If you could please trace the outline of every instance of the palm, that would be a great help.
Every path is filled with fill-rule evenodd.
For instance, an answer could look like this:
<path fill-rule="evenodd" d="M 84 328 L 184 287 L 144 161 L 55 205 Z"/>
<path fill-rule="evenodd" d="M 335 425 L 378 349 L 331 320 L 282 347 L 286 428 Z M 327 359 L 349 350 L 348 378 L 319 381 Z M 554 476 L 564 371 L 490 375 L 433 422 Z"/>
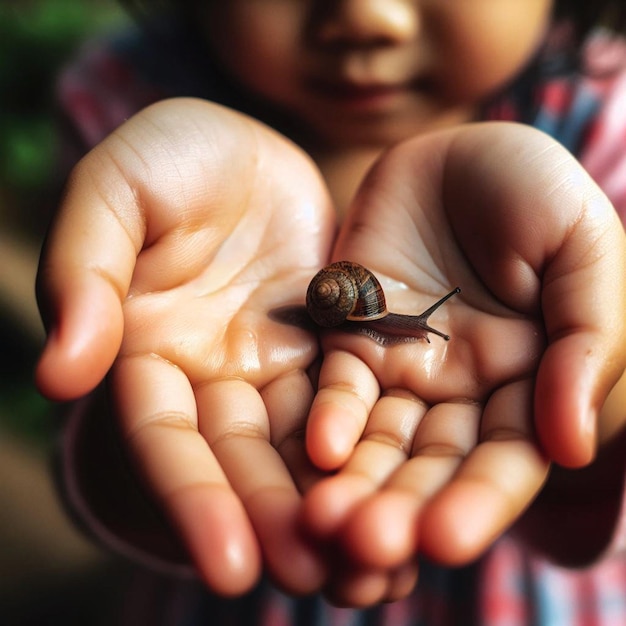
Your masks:
<path fill-rule="evenodd" d="M 319 243 L 314 232 L 307 232 L 290 225 L 290 213 L 298 213 L 294 205 L 270 212 L 248 206 L 248 224 L 241 236 L 236 232 L 212 255 L 210 234 L 204 236 L 202 231 L 186 233 L 183 238 L 174 236 L 177 254 L 190 254 L 193 246 L 207 251 L 203 258 L 194 257 L 193 263 L 187 264 L 183 274 L 178 267 L 174 278 L 159 270 L 151 272 L 156 260 L 150 249 L 146 258 L 140 253 L 130 290 L 132 295 L 124 304 L 125 336 L 120 356 L 157 355 L 181 369 L 195 388 L 215 380 L 240 379 L 259 389 L 292 370 L 305 370 L 310 364 L 318 348 L 311 335 L 272 321 L 267 312 L 301 297 L 303 283 L 319 261 Z M 161 253 L 167 258 L 172 251 L 164 248 Z"/>
<path fill-rule="evenodd" d="M 397 247 L 381 248 L 380 236 L 368 243 L 363 233 L 358 246 L 361 250 L 375 249 L 397 273 L 390 279 L 364 255 L 352 256 L 383 278 L 389 311 L 413 314 L 420 312 L 457 284 L 463 290 L 434 314 L 428 322 L 451 336 L 449 343 L 431 334 L 429 343 L 422 340 L 386 348 L 360 335 L 330 331 L 324 335 L 322 346 L 327 355 L 322 370 L 322 385 L 349 390 L 359 396 L 358 409 L 345 411 L 345 400 L 336 400 L 339 409 L 330 410 L 324 388 L 313 410 L 308 435 L 309 454 L 324 469 L 343 468 L 339 474 L 318 486 L 309 498 L 314 530 L 325 536 L 335 528 L 346 537 L 355 555 L 374 566 L 399 566 L 419 548 L 451 562 L 462 562 L 475 555 L 459 544 L 460 523 L 466 529 L 472 525 L 468 503 L 474 496 L 480 516 L 500 516 L 502 507 L 513 504 L 507 524 L 525 507 L 545 477 L 547 465 L 534 434 L 532 418 L 534 380 L 545 341 L 540 315 L 512 310 L 485 289 L 451 236 L 436 247 L 415 239 L 411 258 Z M 456 510 L 446 521 L 451 527 L 445 531 L 439 518 L 435 538 L 429 538 L 427 528 L 418 542 L 416 526 L 426 504 L 438 493 L 440 501 Z M 493 539 L 493 531 L 488 527 L 484 541 Z M 384 538 L 374 535 L 373 526 L 384 532 Z M 439 543 L 446 531 L 452 538 Z M 389 534 L 398 545 L 390 548 Z M 341 386 L 330 377 L 341 377 Z"/>
<path fill-rule="evenodd" d="M 484 402 L 495 390 L 511 381 L 534 375 L 545 342 L 541 319 L 538 314 L 521 313 L 506 306 L 481 286 L 478 277 L 467 271 L 466 262 L 459 253 L 460 264 L 456 267 L 436 268 L 432 260 L 427 260 L 431 267 L 424 269 L 425 259 L 414 259 L 405 270 L 407 278 L 397 282 L 381 273 L 390 311 L 414 314 L 425 309 L 455 284 L 463 284 L 462 292 L 447 302 L 431 316 L 428 324 L 451 335 L 449 343 L 434 334 L 429 334 L 429 342 L 418 340 L 383 348 L 369 341 L 357 340 L 355 335 L 328 334 L 325 345 L 327 349 L 344 348 L 362 357 L 371 369 L 382 389 L 398 387 L 407 388 L 425 402 L 432 404 L 460 399 L 471 402 Z M 391 264 L 397 267 L 406 262 L 396 248 L 385 253 Z M 421 242 L 416 242 L 416 252 L 423 250 Z"/>

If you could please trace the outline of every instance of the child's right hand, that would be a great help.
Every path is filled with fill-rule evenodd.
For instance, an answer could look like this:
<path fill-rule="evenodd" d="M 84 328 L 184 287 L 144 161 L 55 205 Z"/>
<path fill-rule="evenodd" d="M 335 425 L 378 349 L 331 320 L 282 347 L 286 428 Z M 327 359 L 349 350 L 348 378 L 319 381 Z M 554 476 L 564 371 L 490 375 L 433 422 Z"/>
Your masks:
<path fill-rule="evenodd" d="M 416 556 L 421 553 L 444 565 L 465 565 L 477 558 L 527 511 L 533 515 L 520 530 L 546 552 L 580 562 L 608 543 L 623 490 L 623 436 L 626 426 L 623 391 L 613 398 L 614 411 L 601 411 L 609 393 L 626 369 L 626 237 L 613 207 L 574 158 L 553 140 L 531 128 L 513 124 L 487 123 L 460 127 L 411 139 L 387 152 L 368 175 L 341 230 L 331 259 L 357 261 L 383 277 L 390 311 L 417 314 L 458 284 L 463 290 L 434 314 L 429 322 L 452 338 L 384 347 L 358 334 L 328 331 L 321 340 L 324 353 L 317 394 L 307 424 L 307 449 L 314 464 L 336 473 L 315 484 L 305 495 L 303 519 L 315 536 L 336 546 L 328 593 L 343 604 L 358 605 L 396 599 L 409 593 L 417 575 Z M 535 502 L 544 487 L 551 460 L 570 468 L 590 463 L 597 446 L 597 466 L 548 483 L 546 496 Z"/>
<path fill-rule="evenodd" d="M 211 588 L 226 595 L 244 592 L 257 580 L 262 556 L 278 582 L 288 590 L 305 592 L 319 587 L 324 567 L 296 530 L 300 497 L 291 473 L 306 481 L 308 477 L 301 435 L 314 391 L 306 372 L 317 354 L 317 340 L 300 329 L 269 320 L 268 310 L 301 300 L 309 278 L 326 260 L 334 231 L 334 215 L 319 173 L 299 150 L 261 124 L 217 106 L 194 100 L 175 100 L 152 106 L 130 120 L 90 153 L 75 169 L 43 254 L 38 281 L 40 302 L 49 336 L 36 373 L 39 389 L 49 397 L 66 401 L 90 392 L 111 369 L 112 388 L 123 436 L 147 484 L 182 537 L 201 575 Z"/>

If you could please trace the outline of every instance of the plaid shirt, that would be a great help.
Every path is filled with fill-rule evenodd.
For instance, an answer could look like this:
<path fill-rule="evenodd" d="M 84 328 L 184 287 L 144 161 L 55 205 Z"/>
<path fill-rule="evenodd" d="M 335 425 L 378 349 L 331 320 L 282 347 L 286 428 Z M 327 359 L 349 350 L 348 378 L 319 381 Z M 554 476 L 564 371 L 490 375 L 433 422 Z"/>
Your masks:
<path fill-rule="evenodd" d="M 100 541 L 161 572 L 144 571 L 129 594 L 118 623 L 161 625 L 224 624 L 236 625 L 404 626 L 413 625 L 440 626 L 481 624 L 487 626 L 624 626 L 626 622 L 626 518 L 623 514 L 608 555 L 600 562 L 585 570 L 570 570 L 549 564 L 506 535 L 479 561 L 462 569 L 446 569 L 422 562 L 419 586 L 408 599 L 364 611 L 331 607 L 322 598 L 291 599 L 265 583 L 245 598 L 229 601 L 210 595 L 196 580 L 161 575 L 168 565 L 128 544 L 97 517 L 90 505 L 89 494 L 81 490 L 76 461 L 82 423 L 89 419 L 88 412 L 77 410 L 66 427 L 63 466 L 67 500 Z M 523 121 L 543 130 L 570 148 L 611 199 L 622 218 L 626 222 L 626 71 L 612 71 L 626 66 L 626 46 L 597 35 L 585 50 L 590 72 L 554 77 L 533 89 L 533 98 L 521 98 L 513 90 L 488 108 L 485 119 Z M 115 42 L 92 46 L 64 72 L 59 84 L 59 100 L 82 150 L 94 145 L 123 121 L 148 104 L 167 96 L 197 96 L 229 102 L 210 81 L 210 68 L 202 66 L 192 44 L 172 32 L 170 44 L 154 46 L 142 35 L 136 32 Z"/>

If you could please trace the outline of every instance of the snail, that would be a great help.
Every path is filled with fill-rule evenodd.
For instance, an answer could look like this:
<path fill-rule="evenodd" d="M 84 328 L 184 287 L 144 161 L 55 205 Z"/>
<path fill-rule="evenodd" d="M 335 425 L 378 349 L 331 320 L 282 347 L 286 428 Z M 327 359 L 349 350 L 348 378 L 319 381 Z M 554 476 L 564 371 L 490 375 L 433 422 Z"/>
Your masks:
<path fill-rule="evenodd" d="M 419 315 L 407 315 L 392 313 L 387 311 L 383 290 L 378 280 L 371 271 L 354 262 L 340 261 L 327 266 L 318 272 L 310 282 L 306 296 L 306 308 L 311 319 L 319 326 L 326 328 L 339 328 L 343 330 L 365 334 L 381 345 L 386 345 L 423 339 L 430 343 L 428 333 L 433 333 L 448 341 L 451 337 L 429 326 L 427 321 L 431 314 L 450 298 L 462 290 L 457 287 Z"/>

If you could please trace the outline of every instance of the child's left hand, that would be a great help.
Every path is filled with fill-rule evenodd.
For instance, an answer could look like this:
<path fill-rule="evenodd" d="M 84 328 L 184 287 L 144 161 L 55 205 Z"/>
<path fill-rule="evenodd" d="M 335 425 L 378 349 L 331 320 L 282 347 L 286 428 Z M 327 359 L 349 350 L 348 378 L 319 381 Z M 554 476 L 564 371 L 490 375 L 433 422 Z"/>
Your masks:
<path fill-rule="evenodd" d="M 329 331 L 323 338 L 324 357 L 318 393 L 308 422 L 307 447 L 312 460 L 323 469 L 339 469 L 338 474 L 317 484 L 305 497 L 304 519 L 315 535 L 344 545 L 329 593 L 344 604 L 359 605 L 406 595 L 416 580 L 415 554 L 422 552 L 444 564 L 457 565 L 472 561 L 521 515 L 544 485 L 551 460 L 569 467 L 588 464 L 595 452 L 598 415 L 606 396 L 624 370 L 626 257 L 623 228 L 608 201 L 570 155 L 546 136 L 521 126 L 499 124 L 467 127 L 412 140 L 392 150 L 364 182 L 332 257 L 356 261 L 403 287 L 385 290 L 390 311 L 417 314 L 457 285 L 463 290 L 434 314 L 428 323 L 452 336 L 449 342 L 431 334 L 431 341 L 383 347 L 363 336 Z"/>

